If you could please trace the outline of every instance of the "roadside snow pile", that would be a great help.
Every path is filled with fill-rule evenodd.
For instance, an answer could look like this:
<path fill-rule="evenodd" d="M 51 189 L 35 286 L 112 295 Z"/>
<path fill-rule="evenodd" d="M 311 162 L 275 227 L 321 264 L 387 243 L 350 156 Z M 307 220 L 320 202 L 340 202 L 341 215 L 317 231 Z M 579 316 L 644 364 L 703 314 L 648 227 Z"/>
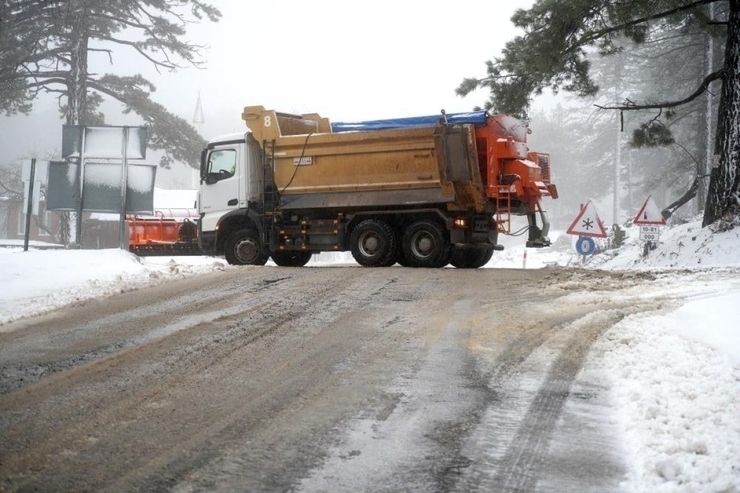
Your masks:
<path fill-rule="evenodd" d="M 625 229 L 626 239 L 623 247 L 598 254 L 586 262 L 589 268 L 614 269 L 654 269 L 658 268 L 679 269 L 734 268 L 740 268 L 740 228 L 735 228 L 728 231 L 713 233 L 709 227 L 701 228 L 702 217 L 698 217 L 687 223 L 661 227 L 660 241 L 654 250 L 650 250 L 644 256 L 644 243 L 639 240 L 639 226 L 632 226 Z"/>
<path fill-rule="evenodd" d="M 656 296 L 684 304 L 672 312 L 630 315 L 613 327 L 595 346 L 590 360 L 610 380 L 611 393 L 619 410 L 619 422 L 629 456 L 627 462 L 630 466 L 624 490 L 634 492 L 740 492 L 740 350 L 740 334 L 736 321 L 740 319 L 740 281 L 736 274 L 740 269 L 740 228 L 714 233 L 708 228 L 701 228 L 701 217 L 691 222 L 662 228 L 660 243 L 644 256 L 644 243 L 639 241 L 639 227 L 627 228 L 625 245 L 617 250 L 607 250 L 588 260 L 585 271 L 592 269 L 651 271 L 657 277 L 641 298 Z M 691 281 L 684 275 L 671 281 L 671 271 L 692 270 L 697 278 Z"/>
<path fill-rule="evenodd" d="M 166 281 L 224 269 L 225 262 L 210 257 L 185 258 L 180 264 L 170 257 L 158 257 L 140 258 L 131 253 L 116 249 L 97 250 L 92 254 L 87 250 L 24 251 L 18 250 L 0 250 L 0 285 L 9 287 L 0 298 L 0 326 L 21 318 L 50 312 L 61 307 L 100 297 L 132 290 Z"/>
<path fill-rule="evenodd" d="M 740 227 L 721 232 L 713 232 L 711 228 L 701 228 L 702 218 L 699 216 L 688 222 L 660 227 L 660 242 L 645 255 L 645 242 L 639 240 L 640 226 L 624 227 L 625 241 L 617 248 L 609 248 L 607 239 L 595 239 L 598 253 L 584 258 L 577 253 L 575 247 L 577 236 L 566 234 L 560 231 L 551 232 L 552 246 L 545 248 L 523 248 L 527 238 L 500 235 L 499 240 L 507 246 L 503 252 L 496 252 L 487 267 L 500 268 L 538 268 L 553 266 L 583 267 L 587 269 L 624 270 L 690 269 L 703 270 L 709 269 L 740 270 Z"/>
<path fill-rule="evenodd" d="M 685 307 L 667 316 L 629 316 L 606 333 L 591 360 L 611 379 L 612 394 L 620 411 L 620 426 L 629 456 L 627 462 L 631 465 L 625 490 L 634 492 L 735 492 L 740 477 L 740 366 L 729 356 L 707 345 L 682 337 L 673 330 L 671 320 L 684 315 Z"/>

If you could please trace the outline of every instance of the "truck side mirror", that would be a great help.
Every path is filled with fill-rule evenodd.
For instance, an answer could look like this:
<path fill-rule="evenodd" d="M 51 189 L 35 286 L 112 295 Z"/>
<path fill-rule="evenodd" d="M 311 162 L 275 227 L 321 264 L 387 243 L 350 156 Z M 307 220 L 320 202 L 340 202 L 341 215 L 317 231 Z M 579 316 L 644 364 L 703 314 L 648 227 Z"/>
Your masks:
<path fill-rule="evenodd" d="M 207 149 L 203 149 L 201 152 L 200 161 L 200 179 L 202 180 L 206 180 L 207 167 L 207 163 L 206 159 L 208 151 Z"/>

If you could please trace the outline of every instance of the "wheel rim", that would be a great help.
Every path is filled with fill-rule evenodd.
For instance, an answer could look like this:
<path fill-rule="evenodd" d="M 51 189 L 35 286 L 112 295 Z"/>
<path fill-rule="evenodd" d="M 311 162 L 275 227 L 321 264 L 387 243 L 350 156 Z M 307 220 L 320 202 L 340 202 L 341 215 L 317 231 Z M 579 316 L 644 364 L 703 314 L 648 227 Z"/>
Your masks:
<path fill-rule="evenodd" d="M 358 243 L 358 249 L 363 256 L 368 257 L 373 257 L 378 254 L 379 250 L 381 249 L 382 241 L 376 232 L 372 231 L 365 231 L 360 237 Z"/>
<path fill-rule="evenodd" d="M 411 241 L 411 249 L 415 257 L 422 259 L 427 259 L 433 255 L 435 250 L 435 241 L 431 234 L 426 231 L 419 231 L 412 236 Z"/>
<path fill-rule="evenodd" d="M 255 261 L 259 255 L 259 247 L 256 241 L 251 238 L 244 238 L 235 245 L 234 252 L 237 258 L 242 262 L 246 264 L 249 264 Z"/>

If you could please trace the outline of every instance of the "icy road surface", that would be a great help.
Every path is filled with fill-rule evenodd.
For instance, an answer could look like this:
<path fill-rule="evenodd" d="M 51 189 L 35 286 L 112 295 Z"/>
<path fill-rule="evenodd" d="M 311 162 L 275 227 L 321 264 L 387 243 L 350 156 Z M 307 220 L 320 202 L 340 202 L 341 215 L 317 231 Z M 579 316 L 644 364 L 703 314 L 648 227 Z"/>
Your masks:
<path fill-rule="evenodd" d="M 665 309 L 672 300 L 640 296 L 640 284 L 659 281 L 660 274 L 570 270 L 445 269 L 277 268 L 244 267 L 181 280 L 88 303 L 43 316 L 9 323 L 0 334 L 0 491 L 122 491 L 227 492 L 237 491 L 368 492 L 392 491 L 615 492 L 626 475 L 604 376 L 583 366 L 589 351 L 602 334 L 627 315 Z M 577 293 L 592 293 L 579 303 Z"/>

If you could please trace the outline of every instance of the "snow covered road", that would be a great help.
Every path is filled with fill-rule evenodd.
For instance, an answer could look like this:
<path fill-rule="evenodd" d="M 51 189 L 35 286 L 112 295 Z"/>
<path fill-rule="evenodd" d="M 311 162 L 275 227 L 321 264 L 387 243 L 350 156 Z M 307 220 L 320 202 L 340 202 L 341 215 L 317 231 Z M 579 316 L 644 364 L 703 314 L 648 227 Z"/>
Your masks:
<path fill-rule="evenodd" d="M 0 332 L 0 441 L 0 491 L 19 491 L 36 487 L 44 491 L 117 490 L 158 491 L 637 491 L 653 477 L 670 482 L 692 474 L 681 451 L 716 463 L 717 478 L 702 478 L 698 485 L 734 484 L 731 453 L 739 447 L 731 432 L 720 448 L 716 429 L 703 428 L 700 442 L 686 440 L 686 449 L 658 458 L 660 471 L 634 469 L 649 453 L 630 456 L 629 441 L 639 439 L 639 427 L 632 436 L 613 388 L 615 367 L 628 372 L 642 361 L 625 362 L 620 346 L 644 342 L 625 322 L 675 310 L 702 278 L 692 273 L 667 275 L 552 268 L 535 270 L 367 269 L 346 266 L 296 269 L 258 268 L 225 269 L 107 298 L 39 317 L 7 323 Z M 722 419 L 715 400 L 696 412 Z M 628 396 L 637 404 L 653 389 L 637 390 Z M 658 401 L 649 410 L 659 417 L 668 411 Z M 733 396 L 726 396 L 723 406 L 737 406 Z M 683 290 L 675 290 L 676 280 L 685 280 Z M 656 365 L 656 382 L 666 376 Z"/>

